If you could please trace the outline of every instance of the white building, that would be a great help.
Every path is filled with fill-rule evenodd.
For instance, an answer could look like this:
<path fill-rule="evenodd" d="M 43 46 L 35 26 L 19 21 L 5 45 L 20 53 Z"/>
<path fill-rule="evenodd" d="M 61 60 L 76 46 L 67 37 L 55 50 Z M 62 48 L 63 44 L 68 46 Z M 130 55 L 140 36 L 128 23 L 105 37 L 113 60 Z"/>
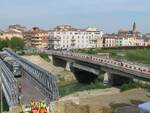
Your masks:
<path fill-rule="evenodd" d="M 98 45 L 97 43 L 97 39 L 100 39 L 102 37 L 103 33 L 104 32 L 100 31 L 96 28 L 79 29 L 73 28 L 72 26 L 66 25 L 62 25 L 64 26 L 58 26 L 52 30 L 49 31 L 49 48 L 52 49 L 72 49 L 89 48 L 96 48 L 97 46 L 101 46 L 102 48 L 102 45 Z"/>
<path fill-rule="evenodd" d="M 105 48 L 110 47 L 115 47 L 116 45 L 116 41 L 117 35 L 115 34 L 104 34 L 103 37 L 103 47 L 107 47 Z"/>

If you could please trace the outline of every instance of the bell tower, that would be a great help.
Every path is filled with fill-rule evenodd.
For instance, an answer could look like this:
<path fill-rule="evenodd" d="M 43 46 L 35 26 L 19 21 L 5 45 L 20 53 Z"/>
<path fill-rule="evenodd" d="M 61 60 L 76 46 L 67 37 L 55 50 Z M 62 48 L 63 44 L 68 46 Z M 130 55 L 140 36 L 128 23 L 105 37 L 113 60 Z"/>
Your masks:
<path fill-rule="evenodd" d="M 132 31 L 135 32 L 136 32 L 136 23 L 134 22 Z"/>

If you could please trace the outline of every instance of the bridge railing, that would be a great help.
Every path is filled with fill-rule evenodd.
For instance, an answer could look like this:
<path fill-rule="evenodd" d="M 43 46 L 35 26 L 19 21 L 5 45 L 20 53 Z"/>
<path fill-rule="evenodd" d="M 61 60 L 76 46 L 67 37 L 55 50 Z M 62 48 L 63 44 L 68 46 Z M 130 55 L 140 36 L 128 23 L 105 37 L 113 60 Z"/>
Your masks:
<path fill-rule="evenodd" d="M 87 62 L 92 62 L 90 63 L 94 62 L 102 64 L 107 65 L 114 67 L 120 67 L 118 68 L 122 69 L 120 68 L 127 69 L 138 72 L 148 74 L 150 74 L 150 69 L 147 67 L 145 67 L 137 65 L 133 65 L 126 62 L 123 62 L 110 59 L 103 58 L 97 55 L 92 55 L 80 53 L 69 52 L 65 51 L 53 51 L 52 54 L 55 55 L 64 57 L 74 59 L 80 60 L 84 61 L 83 60 Z"/>
<path fill-rule="evenodd" d="M 46 98 L 47 98 L 51 101 L 55 100 L 57 99 L 59 95 L 58 88 L 56 82 L 56 78 L 50 73 L 44 69 L 36 65 L 21 57 L 12 51 L 13 50 L 7 49 L 3 49 L 7 52 L 12 56 L 18 61 L 19 61 L 23 68 L 23 69 L 28 76 L 28 79 L 32 80 L 30 81 L 32 82 L 42 91 Z"/>
<path fill-rule="evenodd" d="M 19 93 L 18 92 L 17 83 L 15 78 L 13 74 L 7 67 L 1 59 L 0 61 L 0 73 L 1 73 L 0 77 L 0 81 L 2 84 L 2 89 L 5 96 L 7 102 L 9 106 L 14 106 L 18 105 L 18 101 L 19 95 L 18 95 Z"/>

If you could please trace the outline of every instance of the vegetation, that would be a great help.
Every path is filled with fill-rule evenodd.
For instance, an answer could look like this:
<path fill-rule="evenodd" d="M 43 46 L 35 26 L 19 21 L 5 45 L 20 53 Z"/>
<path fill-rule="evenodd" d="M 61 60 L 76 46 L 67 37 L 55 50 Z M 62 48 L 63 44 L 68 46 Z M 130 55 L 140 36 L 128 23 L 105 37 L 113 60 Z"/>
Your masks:
<path fill-rule="evenodd" d="M 59 90 L 60 96 L 64 96 L 75 92 L 87 90 L 96 89 L 102 89 L 107 88 L 110 86 L 106 86 L 101 83 L 102 82 L 97 81 L 97 82 L 89 84 L 74 83 L 69 84 L 61 86 L 59 86 Z"/>
<path fill-rule="evenodd" d="M 147 48 L 143 49 L 103 49 L 99 50 L 95 49 L 87 49 L 77 50 L 80 52 L 91 54 L 106 53 L 110 53 L 111 57 L 116 58 L 121 58 L 126 59 L 130 61 L 135 61 L 140 63 L 149 64 L 150 64 L 150 50 L 149 48 L 145 49 Z"/>
<path fill-rule="evenodd" d="M 8 39 L 4 40 L 0 39 L 0 50 L 1 50 L 6 47 L 8 47 L 9 41 Z"/>
<path fill-rule="evenodd" d="M 13 49 L 14 50 L 23 50 L 24 49 L 24 45 L 25 45 L 23 40 L 22 39 L 17 37 L 13 37 L 9 42 L 9 47 Z"/>
<path fill-rule="evenodd" d="M 3 111 L 9 111 L 9 107 L 4 97 L 3 99 Z M 0 104 L 0 112 L 1 110 L 1 102 Z M 1 100 L 0 99 L 0 101 L 1 101 Z"/>
<path fill-rule="evenodd" d="M 48 56 L 48 54 L 46 54 L 42 53 L 44 54 L 39 54 L 39 56 L 48 62 L 50 62 L 50 60 Z"/>
<path fill-rule="evenodd" d="M 7 47 L 11 48 L 16 51 L 22 50 L 23 49 L 25 44 L 24 43 L 24 42 L 21 38 L 17 37 L 13 37 L 10 41 L 9 39 L 3 40 L 1 38 L 0 43 L 0 50 L 4 49 L 2 48 L 7 48 Z"/>
<path fill-rule="evenodd" d="M 135 82 L 131 82 L 127 84 L 123 84 L 120 88 L 121 91 L 124 91 L 136 88 L 141 88 L 145 89 L 150 92 L 150 84 L 144 83 Z"/>

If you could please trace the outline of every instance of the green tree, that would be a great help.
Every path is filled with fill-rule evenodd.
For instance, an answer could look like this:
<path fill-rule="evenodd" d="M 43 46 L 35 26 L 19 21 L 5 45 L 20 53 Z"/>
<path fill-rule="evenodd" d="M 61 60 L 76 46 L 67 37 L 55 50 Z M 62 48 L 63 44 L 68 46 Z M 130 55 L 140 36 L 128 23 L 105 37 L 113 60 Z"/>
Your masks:
<path fill-rule="evenodd" d="M 7 38 L 6 40 L 0 39 L 0 50 L 1 50 L 6 47 L 8 47 L 9 40 Z"/>
<path fill-rule="evenodd" d="M 16 52 L 16 50 L 20 50 L 24 49 L 24 44 L 25 46 L 23 39 L 22 39 L 18 37 L 13 37 L 9 42 L 9 47 L 15 50 Z"/>

